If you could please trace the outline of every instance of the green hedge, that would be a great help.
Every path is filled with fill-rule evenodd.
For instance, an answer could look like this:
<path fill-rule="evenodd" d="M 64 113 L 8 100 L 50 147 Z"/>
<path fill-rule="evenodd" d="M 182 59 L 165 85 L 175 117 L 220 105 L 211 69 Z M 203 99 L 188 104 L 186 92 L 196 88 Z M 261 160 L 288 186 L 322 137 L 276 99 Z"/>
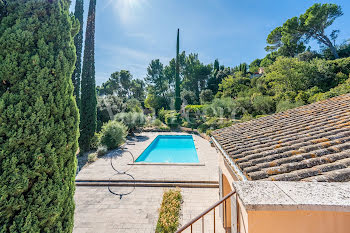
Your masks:
<path fill-rule="evenodd" d="M 176 231 L 179 225 L 179 219 L 180 211 L 181 207 L 182 197 L 180 189 L 176 188 L 175 190 L 169 190 L 164 192 L 163 196 L 163 200 L 161 206 L 159 210 L 159 216 L 156 228 L 156 233 L 172 233 Z"/>
<path fill-rule="evenodd" d="M 192 111 L 196 112 L 201 111 L 203 110 L 205 105 L 187 105 L 185 108 L 186 111 Z"/>

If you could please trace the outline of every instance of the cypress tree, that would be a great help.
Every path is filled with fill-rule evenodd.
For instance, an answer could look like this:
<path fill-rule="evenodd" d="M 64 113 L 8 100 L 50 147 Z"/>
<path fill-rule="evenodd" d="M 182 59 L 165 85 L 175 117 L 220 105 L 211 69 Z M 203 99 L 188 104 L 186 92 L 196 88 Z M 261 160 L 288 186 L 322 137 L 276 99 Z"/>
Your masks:
<path fill-rule="evenodd" d="M 179 71 L 180 73 L 179 66 L 179 28 L 177 34 L 177 39 L 176 56 L 176 63 L 175 80 L 175 110 L 179 111 L 181 107 L 180 87 L 180 82 Z"/>
<path fill-rule="evenodd" d="M 72 18 L 69 13 L 70 0 L 12 0 L 7 2 L 6 14 L 0 20 L 0 195 L 0 232 L 71 232 L 73 228 L 75 180 L 79 114 L 73 94 L 73 87 L 71 78 L 76 58 L 73 37 L 78 31 L 79 23 Z"/>
<path fill-rule="evenodd" d="M 72 76 L 72 80 L 74 88 L 74 96 L 75 96 L 78 107 L 79 109 L 80 107 L 80 86 L 81 66 L 81 56 L 82 52 L 83 34 L 83 17 L 84 7 L 83 9 L 84 1 L 82 0 L 76 0 L 75 8 L 75 12 L 74 14 L 76 19 L 78 19 L 80 24 L 80 28 L 78 33 L 75 37 L 74 39 L 74 43 L 76 48 L 76 57 L 77 57 L 74 71 Z"/>
<path fill-rule="evenodd" d="M 97 109 L 96 111 L 97 102 L 95 82 L 95 74 L 94 51 L 95 29 L 95 18 L 96 0 L 90 0 L 85 39 L 84 52 L 83 64 L 81 84 L 81 106 L 80 113 L 81 119 L 80 128 L 80 132 L 79 145 L 82 152 L 90 150 L 90 142 L 95 132 L 97 124 Z"/>

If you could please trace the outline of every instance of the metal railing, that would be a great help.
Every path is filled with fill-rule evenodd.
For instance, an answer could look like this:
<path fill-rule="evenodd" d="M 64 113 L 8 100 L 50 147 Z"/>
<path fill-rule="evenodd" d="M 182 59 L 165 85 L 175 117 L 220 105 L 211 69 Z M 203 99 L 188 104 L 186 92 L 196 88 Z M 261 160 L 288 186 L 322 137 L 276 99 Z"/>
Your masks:
<path fill-rule="evenodd" d="M 206 215 L 213 210 L 214 229 L 214 233 L 216 232 L 215 208 L 221 204 L 224 203 L 223 205 L 224 221 L 224 226 L 226 226 L 228 221 L 227 222 L 227 217 L 226 210 L 227 212 L 226 200 L 230 198 L 230 197 L 237 192 L 233 191 L 227 195 L 210 207 L 204 211 L 195 218 L 190 221 L 190 222 L 186 224 L 176 231 L 176 233 L 180 233 L 190 227 L 192 233 L 193 228 L 193 224 L 197 222 L 198 220 L 202 219 L 202 232 L 204 233 L 204 216 Z M 227 227 L 225 227 L 225 232 L 227 232 Z"/>

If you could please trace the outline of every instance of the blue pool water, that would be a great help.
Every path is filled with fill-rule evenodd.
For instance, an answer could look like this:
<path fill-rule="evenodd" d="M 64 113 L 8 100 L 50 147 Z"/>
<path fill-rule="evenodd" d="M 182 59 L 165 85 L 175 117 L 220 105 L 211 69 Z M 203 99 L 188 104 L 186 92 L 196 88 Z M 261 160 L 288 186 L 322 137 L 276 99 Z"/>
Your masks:
<path fill-rule="evenodd" d="M 199 163 L 198 158 L 193 139 L 192 135 L 158 135 L 153 141 L 146 149 L 136 160 L 136 162 L 161 163 Z"/>

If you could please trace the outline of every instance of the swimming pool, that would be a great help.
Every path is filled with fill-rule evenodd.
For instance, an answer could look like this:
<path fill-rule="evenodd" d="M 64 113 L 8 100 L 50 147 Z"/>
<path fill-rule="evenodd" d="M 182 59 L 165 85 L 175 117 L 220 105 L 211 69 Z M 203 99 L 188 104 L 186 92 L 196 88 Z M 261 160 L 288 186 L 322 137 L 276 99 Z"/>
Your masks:
<path fill-rule="evenodd" d="M 199 163 L 199 161 L 193 139 L 192 135 L 158 135 L 153 141 L 139 157 L 137 158 L 135 162 L 158 163 Z"/>

